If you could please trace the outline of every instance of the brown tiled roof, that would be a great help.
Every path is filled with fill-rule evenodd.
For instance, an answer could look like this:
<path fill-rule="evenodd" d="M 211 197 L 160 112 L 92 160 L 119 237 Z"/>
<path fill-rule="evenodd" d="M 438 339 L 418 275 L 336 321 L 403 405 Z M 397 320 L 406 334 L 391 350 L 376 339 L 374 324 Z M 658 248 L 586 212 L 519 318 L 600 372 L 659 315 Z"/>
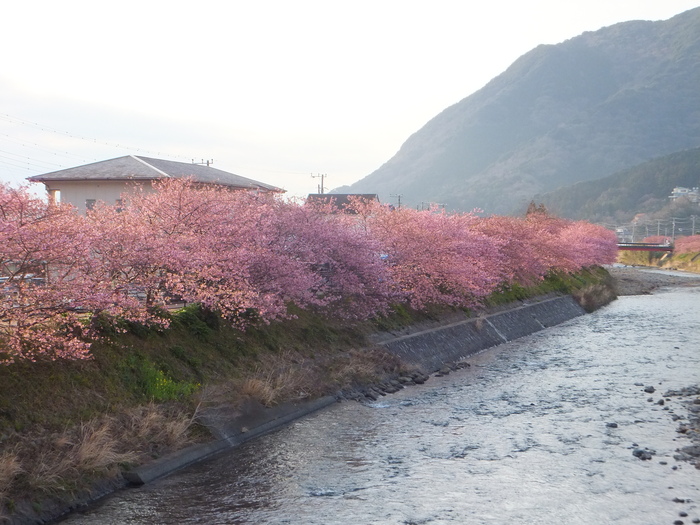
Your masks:
<path fill-rule="evenodd" d="M 29 181 L 35 182 L 54 181 L 140 180 L 151 180 L 167 178 L 191 178 L 195 182 L 209 184 L 214 184 L 245 189 L 283 192 L 280 188 L 217 169 L 210 166 L 157 159 L 147 157 L 130 155 L 117 158 L 84 165 L 39 175 L 28 177 Z"/>

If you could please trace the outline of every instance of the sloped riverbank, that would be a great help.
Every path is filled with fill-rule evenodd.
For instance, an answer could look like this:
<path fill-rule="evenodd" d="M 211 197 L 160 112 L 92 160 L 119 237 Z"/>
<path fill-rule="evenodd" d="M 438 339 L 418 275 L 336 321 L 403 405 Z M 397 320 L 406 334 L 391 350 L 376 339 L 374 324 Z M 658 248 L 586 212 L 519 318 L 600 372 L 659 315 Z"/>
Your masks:
<path fill-rule="evenodd" d="M 517 309 L 541 308 L 544 303 L 565 300 L 570 306 L 574 304 L 568 296 L 557 297 L 550 295 L 536 299 L 530 298 L 494 308 L 490 311 L 470 320 L 465 312 L 453 312 L 462 319 L 430 317 L 426 320 L 409 325 L 403 324 L 382 327 L 383 337 L 369 338 L 365 342 L 374 345 L 366 354 L 355 351 L 354 361 L 342 362 L 343 366 L 352 367 L 375 359 L 373 374 L 355 373 L 350 383 L 339 384 L 330 396 L 312 396 L 317 400 L 310 404 L 302 400 L 309 397 L 309 393 L 288 402 L 276 401 L 270 405 L 253 400 L 240 404 L 211 403 L 198 409 L 192 419 L 207 426 L 214 438 L 170 455 L 154 449 L 155 461 L 148 461 L 130 469 L 110 483 L 99 482 L 92 487 L 100 487 L 73 493 L 73 498 L 66 501 L 65 493 L 57 499 L 13 501 L 10 523 L 35 523 L 48 520 L 70 509 L 86 505 L 96 498 L 129 482 L 133 483 L 148 482 L 211 454 L 240 443 L 285 424 L 325 404 L 334 402 L 337 397 L 372 399 L 410 384 L 425 382 L 429 374 L 441 368 L 440 373 L 444 374 L 457 367 L 461 357 L 480 349 L 479 345 L 452 352 L 448 360 L 427 364 L 400 358 L 386 350 L 396 339 L 405 345 L 408 336 L 425 341 L 424 332 L 435 334 L 446 328 L 448 332 L 458 325 L 464 330 L 485 338 L 489 344 L 502 342 L 522 331 L 521 326 L 532 325 L 534 318 L 530 314 L 505 324 L 496 319 L 512 317 Z M 297 368 L 328 371 L 337 368 L 342 351 L 330 360 L 327 352 L 315 352 L 311 348 L 297 364 Z M 276 336 L 271 332 L 253 336 L 269 345 Z M 205 339 L 209 338 L 206 325 L 191 324 Z M 332 333 L 310 326 L 321 337 L 315 345 Z M 301 339 L 308 341 L 309 327 L 298 331 Z M 532 326 L 537 330 L 550 323 L 543 318 Z M 328 377 L 318 378 L 312 375 L 311 379 L 317 383 L 328 381 Z M 85 383 L 82 379 L 69 376 L 70 382 Z M 170 350 L 180 355 L 180 346 L 171 346 Z M 505 337 L 493 337 L 498 328 Z M 135 365 L 142 366 L 144 358 L 140 356 Z M 470 340 L 463 333 L 455 338 Z M 576 315 L 582 315 L 584 310 L 574 309 Z M 376 375 L 379 369 L 384 370 L 383 375 Z M 353 335 L 356 344 L 360 339 Z M 437 352 L 434 348 L 425 353 Z M 303 388 L 309 390 L 308 382 Z"/>
<path fill-rule="evenodd" d="M 338 399 L 375 400 L 380 396 L 397 391 L 407 385 L 424 383 L 432 373 L 446 374 L 464 365 L 463 359 L 488 348 L 514 340 L 585 314 L 585 310 L 569 296 L 537 298 L 523 303 L 514 303 L 492 314 L 450 323 L 443 326 L 410 330 L 410 334 L 394 336 L 385 333 L 376 341 L 399 360 L 410 373 L 374 384 L 367 385 L 311 401 L 290 403 L 270 408 L 252 402 L 243 412 L 239 408 L 219 406 L 203 415 L 204 423 L 217 438 L 216 442 L 197 445 L 125 473 L 126 480 L 137 485 L 149 482 L 209 456 L 240 444 L 325 407 Z"/>
<path fill-rule="evenodd" d="M 607 307 L 552 328 L 470 356 L 466 367 L 421 385 L 361 403 L 336 403 L 301 420 L 139 489 L 124 491 L 99 505 L 68 517 L 70 525 L 93 525 L 105 523 L 296 523 L 324 525 L 339 523 L 563 523 L 587 525 L 593 523 L 692 523 L 700 518 L 697 496 L 697 470 L 680 456 L 687 453 L 693 429 L 687 402 L 695 406 L 697 376 L 699 332 L 687 328 L 694 324 L 699 288 L 684 287 L 659 290 L 653 294 L 623 297 Z"/>

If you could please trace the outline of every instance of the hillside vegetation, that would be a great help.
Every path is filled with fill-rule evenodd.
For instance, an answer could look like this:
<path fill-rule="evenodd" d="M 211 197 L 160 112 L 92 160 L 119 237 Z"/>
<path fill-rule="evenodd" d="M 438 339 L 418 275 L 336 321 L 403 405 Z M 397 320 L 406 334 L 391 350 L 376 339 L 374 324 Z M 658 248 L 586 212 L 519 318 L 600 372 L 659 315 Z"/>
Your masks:
<path fill-rule="evenodd" d="M 555 191 L 535 196 L 535 201 L 544 203 L 548 209 L 558 216 L 579 220 L 583 219 L 598 223 L 603 222 L 621 223 L 630 221 L 639 213 L 652 214 L 654 218 L 683 217 L 695 214 L 700 216 L 700 207 L 696 204 L 680 201 L 672 204 L 668 198 L 674 188 L 678 186 L 689 188 L 700 187 L 700 148 L 695 148 L 654 159 L 600 179 L 582 182 L 561 188 Z"/>
<path fill-rule="evenodd" d="M 383 202 L 394 202 L 390 195 L 401 194 L 404 204 L 412 207 L 426 201 L 442 203 L 450 209 L 466 211 L 479 207 L 489 213 L 522 213 L 533 196 L 582 181 L 598 179 L 662 155 L 700 146 L 700 29 L 700 7 L 661 22 L 630 21 L 586 33 L 556 45 L 541 45 L 524 55 L 482 89 L 443 111 L 405 141 L 398 153 L 370 175 L 337 192 L 378 193 Z"/>

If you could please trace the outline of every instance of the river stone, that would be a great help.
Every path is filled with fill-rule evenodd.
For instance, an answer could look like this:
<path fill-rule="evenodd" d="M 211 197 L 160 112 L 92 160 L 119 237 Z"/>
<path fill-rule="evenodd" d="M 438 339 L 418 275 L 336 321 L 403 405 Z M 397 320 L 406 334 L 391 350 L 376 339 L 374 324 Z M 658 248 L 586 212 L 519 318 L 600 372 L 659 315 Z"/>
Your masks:
<path fill-rule="evenodd" d="M 637 457 L 642 460 L 651 460 L 656 451 L 654 451 L 646 449 L 635 448 L 632 453 L 636 457 Z"/>
<path fill-rule="evenodd" d="M 371 387 L 372 391 L 379 395 L 380 396 L 384 396 L 387 394 L 379 388 L 375 387 Z"/>
<path fill-rule="evenodd" d="M 411 377 L 416 384 L 424 384 L 428 377 L 417 371 L 413 373 Z"/>
<path fill-rule="evenodd" d="M 647 386 L 644 388 L 644 392 L 649 393 L 654 393 L 655 391 L 655 387 L 653 386 Z"/>
<path fill-rule="evenodd" d="M 680 449 L 680 452 L 687 455 L 691 457 L 700 457 L 700 445 L 694 445 L 690 446 L 687 446 Z"/>
<path fill-rule="evenodd" d="M 399 383 L 397 381 L 395 385 L 393 381 L 391 384 L 386 387 L 385 391 L 389 394 L 395 393 L 402 389 L 404 387 Z"/>

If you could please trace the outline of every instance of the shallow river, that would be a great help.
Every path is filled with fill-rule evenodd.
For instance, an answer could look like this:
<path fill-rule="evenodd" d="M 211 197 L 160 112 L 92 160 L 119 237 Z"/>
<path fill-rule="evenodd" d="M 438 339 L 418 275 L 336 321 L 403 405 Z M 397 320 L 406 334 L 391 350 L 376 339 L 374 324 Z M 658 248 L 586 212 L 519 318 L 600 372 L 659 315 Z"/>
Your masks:
<path fill-rule="evenodd" d="M 700 383 L 700 288 L 678 288 L 644 296 L 622 297 L 601 311 L 471 357 L 471 367 L 382 398 L 374 404 L 340 403 L 239 448 L 144 487 L 122 491 L 96 507 L 63 521 L 72 524 L 499 524 L 673 524 L 677 519 L 687 524 L 700 517 L 700 472 L 689 464 L 672 459 L 676 448 L 690 444 L 687 438 L 677 434 L 673 414 L 687 415 L 677 397 L 659 406 L 662 392 Z M 647 462 L 631 454 L 636 447 L 657 451 Z M 644 393 L 644 386 L 655 386 L 656 393 Z"/>

